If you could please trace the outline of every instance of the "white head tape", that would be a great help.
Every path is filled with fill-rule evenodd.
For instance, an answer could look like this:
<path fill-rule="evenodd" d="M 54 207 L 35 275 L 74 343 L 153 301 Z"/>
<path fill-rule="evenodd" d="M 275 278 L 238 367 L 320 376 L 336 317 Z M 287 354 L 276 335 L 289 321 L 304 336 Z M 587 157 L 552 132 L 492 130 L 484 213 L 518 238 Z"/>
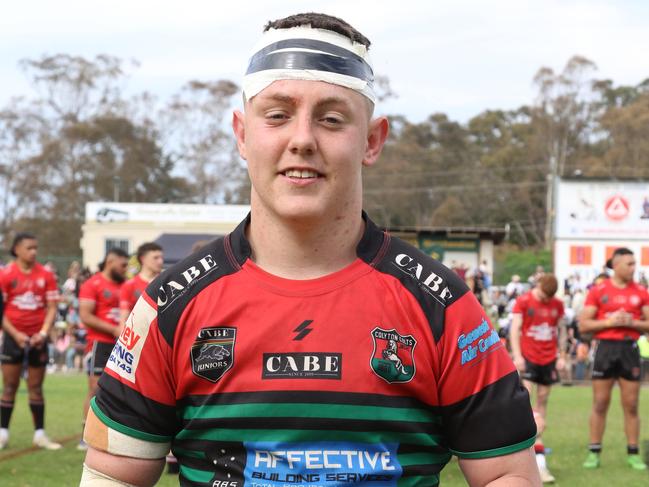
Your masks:
<path fill-rule="evenodd" d="M 373 71 L 366 46 L 337 33 L 328 30 L 311 28 L 309 25 L 285 29 L 268 29 L 255 47 L 243 80 L 243 90 L 245 98 L 249 100 L 273 82 L 279 80 L 299 80 L 322 81 L 352 89 L 362 94 L 375 103 L 376 97 L 373 86 L 374 80 Z"/>

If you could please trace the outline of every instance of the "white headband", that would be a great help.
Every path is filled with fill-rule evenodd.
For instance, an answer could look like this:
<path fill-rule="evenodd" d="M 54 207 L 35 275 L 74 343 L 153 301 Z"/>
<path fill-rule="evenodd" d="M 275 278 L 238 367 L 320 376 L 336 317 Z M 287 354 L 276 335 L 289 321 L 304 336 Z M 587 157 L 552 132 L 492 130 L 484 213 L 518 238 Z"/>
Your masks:
<path fill-rule="evenodd" d="M 268 29 L 255 47 L 242 83 L 245 99 L 249 100 L 273 82 L 279 80 L 298 80 L 323 81 L 352 89 L 362 94 L 375 103 L 377 98 L 373 88 L 374 78 L 373 71 L 366 46 L 337 33 L 328 30 L 311 28 L 309 25 L 285 29 Z"/>

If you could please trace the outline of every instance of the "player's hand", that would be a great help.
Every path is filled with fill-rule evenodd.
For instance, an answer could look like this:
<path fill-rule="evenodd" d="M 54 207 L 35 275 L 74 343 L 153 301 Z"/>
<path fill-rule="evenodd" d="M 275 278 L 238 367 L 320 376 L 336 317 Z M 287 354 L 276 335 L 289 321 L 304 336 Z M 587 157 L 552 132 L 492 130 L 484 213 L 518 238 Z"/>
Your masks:
<path fill-rule="evenodd" d="M 115 338 L 119 338 L 124 328 L 124 326 L 125 325 L 121 324 L 113 328 L 113 334 Z"/>
<path fill-rule="evenodd" d="M 525 371 L 526 366 L 525 365 L 525 360 L 522 356 L 518 356 L 513 358 L 514 365 L 515 365 L 517 370 L 521 373 Z"/>
<path fill-rule="evenodd" d="M 28 344 L 30 339 L 28 335 L 22 332 L 17 331 L 13 337 L 14 340 L 20 349 L 24 348 Z"/>
<path fill-rule="evenodd" d="M 29 340 L 30 346 L 34 348 L 41 348 L 45 343 L 45 338 L 41 333 L 37 333 L 33 335 L 29 338 Z"/>
<path fill-rule="evenodd" d="M 559 358 L 556 363 L 556 369 L 559 371 L 564 370 L 566 366 L 565 360 L 563 358 Z"/>

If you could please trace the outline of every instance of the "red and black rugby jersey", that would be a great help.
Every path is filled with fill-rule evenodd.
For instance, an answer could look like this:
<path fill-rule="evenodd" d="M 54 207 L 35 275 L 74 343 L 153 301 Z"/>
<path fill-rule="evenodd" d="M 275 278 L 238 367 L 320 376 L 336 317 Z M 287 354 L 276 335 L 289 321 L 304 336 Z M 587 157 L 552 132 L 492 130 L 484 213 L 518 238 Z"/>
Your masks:
<path fill-rule="evenodd" d="M 551 363 L 557 359 L 558 324 L 564 313 L 563 303 L 558 299 L 553 297 L 546 303 L 535 298 L 533 292 L 529 291 L 518 298 L 515 303 L 512 312 L 516 314 L 521 314 L 523 319 L 522 324 L 520 345 L 523 356 L 529 361 L 535 364 L 544 365 Z"/>
<path fill-rule="evenodd" d="M 12 262 L 0 271 L 0 286 L 2 290 L 4 301 L 4 313 L 11 323 L 20 331 L 28 335 L 32 335 L 39 332 L 43 324 L 46 314 L 46 303 L 58 301 L 59 293 L 55 275 L 39 263 L 35 263 L 30 272 L 26 273 L 21 270 L 16 263 Z"/>
<path fill-rule="evenodd" d="M 295 281 L 272 276 L 252 263 L 243 223 L 230 235 L 211 243 L 152 282 L 134 310 L 110 358 L 92 406 L 94 414 L 111 430 L 123 434 L 149 442 L 170 442 L 181 467 L 181 486 L 314 485 L 437 485 L 439 473 L 453 453 L 465 458 L 499 456 L 532 446 L 536 432 L 528 397 L 509 357 L 474 296 L 455 274 L 417 249 L 383 232 L 366 218 L 366 229 L 357 249 L 358 259 L 345 269 L 318 279 Z"/>
<path fill-rule="evenodd" d="M 591 288 L 586 298 L 584 305 L 597 307 L 596 320 L 605 320 L 612 314 L 620 310 L 632 315 L 633 319 L 642 319 L 642 308 L 649 305 L 649 294 L 646 288 L 633 282 L 622 288 L 618 288 L 613 284 L 611 279 L 607 279 Z M 636 341 L 642 333 L 637 329 L 628 327 L 612 327 L 595 332 L 595 339 L 616 340 L 631 340 Z"/>

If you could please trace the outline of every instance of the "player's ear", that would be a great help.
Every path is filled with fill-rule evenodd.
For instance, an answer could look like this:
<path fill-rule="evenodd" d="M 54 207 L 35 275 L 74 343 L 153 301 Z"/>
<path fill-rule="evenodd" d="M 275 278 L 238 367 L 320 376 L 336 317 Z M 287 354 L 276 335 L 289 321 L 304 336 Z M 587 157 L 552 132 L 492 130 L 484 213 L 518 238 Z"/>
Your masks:
<path fill-rule="evenodd" d="M 378 117 L 369 121 L 367 141 L 365 154 L 362 162 L 364 166 L 371 166 L 377 161 L 389 133 L 389 123 L 386 117 Z"/>
<path fill-rule="evenodd" d="M 246 154 L 245 143 L 245 114 L 239 110 L 235 110 L 233 113 L 232 124 L 233 130 L 236 138 L 238 151 L 242 159 L 247 160 Z"/>

